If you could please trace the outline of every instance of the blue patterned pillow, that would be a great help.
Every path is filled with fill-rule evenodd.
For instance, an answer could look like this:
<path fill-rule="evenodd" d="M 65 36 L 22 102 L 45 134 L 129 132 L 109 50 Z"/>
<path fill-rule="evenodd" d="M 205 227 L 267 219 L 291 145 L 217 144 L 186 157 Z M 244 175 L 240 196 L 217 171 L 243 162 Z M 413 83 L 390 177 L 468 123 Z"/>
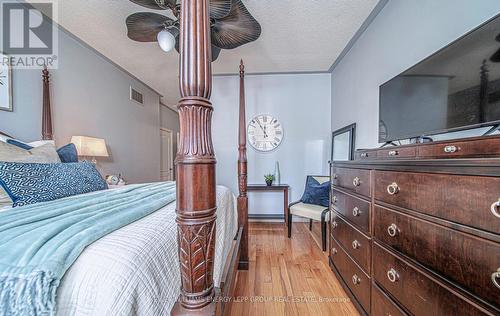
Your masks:
<path fill-rule="evenodd" d="M 328 207 L 329 201 L 329 195 L 330 183 L 331 182 L 327 181 L 321 184 L 315 179 L 311 176 L 307 177 L 306 187 L 303 195 L 300 201 L 304 203 L 318 205 Z"/>
<path fill-rule="evenodd" d="M 49 164 L 0 162 L 0 184 L 11 198 L 13 202 L 13 207 L 21 206 L 41 202 L 54 200 L 70 196 L 106 189 L 108 188 L 106 183 L 92 163 L 86 161 L 78 163 L 55 163 Z"/>

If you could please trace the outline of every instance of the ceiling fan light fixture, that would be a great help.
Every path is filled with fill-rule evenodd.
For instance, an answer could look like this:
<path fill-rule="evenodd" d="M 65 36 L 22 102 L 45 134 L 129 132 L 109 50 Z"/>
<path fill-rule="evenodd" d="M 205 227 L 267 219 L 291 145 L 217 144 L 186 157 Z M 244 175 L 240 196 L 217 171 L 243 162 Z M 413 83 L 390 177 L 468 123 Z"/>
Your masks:
<path fill-rule="evenodd" d="M 175 46 L 175 38 L 173 34 L 166 28 L 159 32 L 157 36 L 158 43 L 161 49 L 166 52 L 170 52 Z"/>

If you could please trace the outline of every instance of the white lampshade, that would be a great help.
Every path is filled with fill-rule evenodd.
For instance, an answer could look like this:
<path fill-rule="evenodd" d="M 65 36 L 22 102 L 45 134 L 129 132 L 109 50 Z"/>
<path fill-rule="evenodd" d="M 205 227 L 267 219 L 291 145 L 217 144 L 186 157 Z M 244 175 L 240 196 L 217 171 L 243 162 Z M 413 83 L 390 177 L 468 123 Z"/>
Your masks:
<path fill-rule="evenodd" d="M 165 29 L 158 33 L 157 38 L 159 45 L 163 51 L 168 52 L 172 50 L 174 48 L 175 44 L 175 37 L 166 29 Z"/>
<path fill-rule="evenodd" d="M 90 137 L 84 136 L 73 136 L 71 141 L 76 147 L 79 156 L 96 157 L 108 157 L 109 155 L 107 149 L 106 144 L 104 139 Z"/>

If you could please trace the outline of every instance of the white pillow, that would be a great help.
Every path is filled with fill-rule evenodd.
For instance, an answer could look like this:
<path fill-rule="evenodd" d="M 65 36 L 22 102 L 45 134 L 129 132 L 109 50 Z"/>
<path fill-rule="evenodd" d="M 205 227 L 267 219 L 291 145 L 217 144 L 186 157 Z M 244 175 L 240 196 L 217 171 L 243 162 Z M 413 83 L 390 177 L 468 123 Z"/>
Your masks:
<path fill-rule="evenodd" d="M 56 163 L 61 162 L 56 150 L 55 144 L 46 144 L 29 150 L 25 150 L 16 146 L 0 141 L 0 161 L 8 162 L 31 163 Z M 0 208 L 12 206 L 13 202 L 4 189 L 0 185 Z"/>
<path fill-rule="evenodd" d="M 47 144 L 51 144 L 55 146 L 55 141 L 51 140 L 43 140 L 39 141 L 36 141 L 28 143 L 26 144 L 32 147 L 39 147 Z"/>
<path fill-rule="evenodd" d="M 11 144 L 0 142 L 0 161 L 10 162 L 31 163 L 56 163 L 61 162 L 59 157 L 57 153 L 55 145 L 51 144 L 46 144 L 39 147 L 34 148 L 30 150 L 26 150 Z"/>

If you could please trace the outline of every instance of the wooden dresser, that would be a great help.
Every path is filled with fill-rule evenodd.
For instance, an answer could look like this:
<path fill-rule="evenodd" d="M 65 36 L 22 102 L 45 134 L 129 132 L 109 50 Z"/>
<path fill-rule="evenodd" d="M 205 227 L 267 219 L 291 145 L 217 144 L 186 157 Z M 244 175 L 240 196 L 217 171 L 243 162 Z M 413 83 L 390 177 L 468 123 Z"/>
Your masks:
<path fill-rule="evenodd" d="M 355 161 L 331 163 L 331 187 L 330 265 L 362 315 L 500 315 L 500 135 L 451 141 L 393 147 L 373 150 L 357 151 Z"/>

